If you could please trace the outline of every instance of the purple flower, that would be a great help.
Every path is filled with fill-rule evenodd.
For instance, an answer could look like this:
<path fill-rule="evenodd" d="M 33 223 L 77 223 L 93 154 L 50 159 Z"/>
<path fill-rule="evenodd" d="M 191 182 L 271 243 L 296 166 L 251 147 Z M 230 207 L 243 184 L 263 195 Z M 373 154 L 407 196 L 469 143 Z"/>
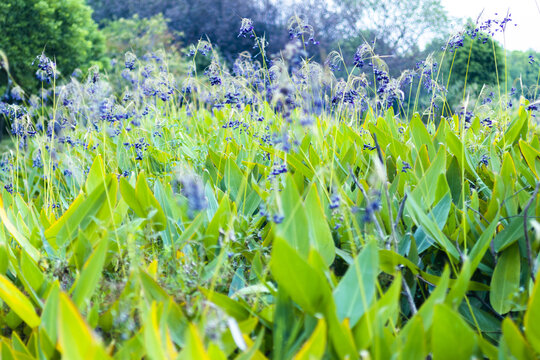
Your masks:
<path fill-rule="evenodd" d="M 248 18 L 243 18 L 241 24 L 241 25 L 238 36 L 239 37 L 241 36 L 246 37 L 249 33 L 250 37 L 254 37 L 253 31 L 254 29 L 252 20 Z"/>

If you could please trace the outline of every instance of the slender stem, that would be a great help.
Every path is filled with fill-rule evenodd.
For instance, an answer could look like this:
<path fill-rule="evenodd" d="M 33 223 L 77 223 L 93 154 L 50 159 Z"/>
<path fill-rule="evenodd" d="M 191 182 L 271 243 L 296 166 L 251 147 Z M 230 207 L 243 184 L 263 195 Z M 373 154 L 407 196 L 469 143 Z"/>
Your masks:
<path fill-rule="evenodd" d="M 413 314 L 414 316 L 417 312 L 417 309 L 413 299 L 411 291 L 406 281 L 404 275 L 402 278 L 402 283 L 405 293 L 407 300 L 411 309 L 411 311 Z"/>

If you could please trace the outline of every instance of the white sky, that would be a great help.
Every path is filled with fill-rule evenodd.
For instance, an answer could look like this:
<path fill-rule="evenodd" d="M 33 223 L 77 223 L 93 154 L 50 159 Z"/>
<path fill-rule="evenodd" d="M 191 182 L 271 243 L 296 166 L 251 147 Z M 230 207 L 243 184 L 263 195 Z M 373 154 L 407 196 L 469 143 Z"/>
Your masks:
<path fill-rule="evenodd" d="M 504 38 L 501 33 L 496 34 L 496 39 L 500 42 L 505 45 L 507 50 L 520 50 L 524 51 L 532 49 L 540 52 L 540 0 L 441 0 L 441 2 L 448 12 L 451 17 L 468 18 L 476 19 L 484 9 L 481 19 L 503 19 L 509 10 L 513 21 L 507 26 Z"/>

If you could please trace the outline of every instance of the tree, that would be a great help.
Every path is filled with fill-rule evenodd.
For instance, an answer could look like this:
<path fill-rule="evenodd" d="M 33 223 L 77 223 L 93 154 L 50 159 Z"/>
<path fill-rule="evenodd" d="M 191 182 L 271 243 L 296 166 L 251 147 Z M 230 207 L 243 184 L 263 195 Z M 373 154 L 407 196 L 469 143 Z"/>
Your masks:
<path fill-rule="evenodd" d="M 500 46 L 496 41 L 492 43 L 491 39 L 485 42 L 483 40 L 484 37 L 480 36 L 475 39 L 466 36 L 463 41 L 463 46 L 457 49 L 454 56 L 450 82 L 454 83 L 458 81 L 467 81 L 467 84 L 489 85 L 493 85 L 497 84 L 498 77 L 501 81 L 504 81 L 504 57 Z M 448 60 L 452 61 L 452 56 L 448 56 Z"/>
<path fill-rule="evenodd" d="M 107 19 L 130 18 L 137 13 L 142 19 L 162 13 L 167 22 L 170 29 L 179 34 L 178 38 L 186 45 L 196 43 L 200 39 L 206 40 L 208 38 L 213 44 L 217 45 L 225 58 L 231 61 L 241 52 L 248 50 L 255 54 L 258 49 L 253 49 L 254 41 L 248 37 L 238 37 L 238 32 L 242 18 L 249 18 L 253 20 L 255 30 L 259 36 L 265 34 L 270 47 L 269 52 L 278 51 L 285 44 L 286 36 L 280 11 L 274 3 L 268 0 L 251 1 L 231 0 L 151 0 L 142 2 L 138 0 L 127 0 L 120 2 L 113 2 L 105 0 L 88 0 L 89 5 L 95 9 L 94 20 L 101 22 Z"/>
<path fill-rule="evenodd" d="M 326 52 L 340 48 L 346 61 L 351 64 L 357 47 L 365 42 L 374 43 L 374 49 L 377 54 L 383 56 L 393 77 L 399 75 L 402 70 L 412 68 L 418 60 L 422 60 L 427 54 L 421 49 L 421 45 L 431 38 L 448 31 L 448 19 L 446 13 L 439 0 L 410 0 L 402 1 L 380 0 L 350 0 L 322 2 L 311 0 L 296 0 L 292 6 L 292 11 L 305 15 L 310 23 L 316 30 L 318 39 Z"/>
<path fill-rule="evenodd" d="M 29 92 L 36 89 L 38 81 L 35 77 L 36 67 L 31 64 L 37 56 L 43 53 L 56 61 L 58 70 L 64 75 L 70 75 L 77 67 L 82 67 L 100 59 L 104 51 L 104 40 L 91 16 L 91 9 L 81 0 L 2 0 L 0 4 L 0 28 L 2 32 L 0 39 L 0 48 L 7 56 L 11 76 L 14 82 Z"/>
<path fill-rule="evenodd" d="M 531 98 L 539 94 L 537 88 L 539 84 L 540 70 L 540 53 L 532 51 L 525 52 L 523 51 L 512 51 L 507 54 L 507 59 L 506 61 L 509 79 L 508 80 L 510 85 L 520 90 L 523 85 L 524 95 Z"/>
<path fill-rule="evenodd" d="M 337 10 L 344 22 L 343 31 L 353 36 L 363 30 L 370 30 L 379 39 L 384 39 L 386 44 L 400 54 L 407 53 L 411 47 L 417 46 L 422 41 L 446 29 L 448 25 L 447 15 L 439 0 L 410 0 L 404 1 L 382 0 L 345 0 L 337 3 Z"/>

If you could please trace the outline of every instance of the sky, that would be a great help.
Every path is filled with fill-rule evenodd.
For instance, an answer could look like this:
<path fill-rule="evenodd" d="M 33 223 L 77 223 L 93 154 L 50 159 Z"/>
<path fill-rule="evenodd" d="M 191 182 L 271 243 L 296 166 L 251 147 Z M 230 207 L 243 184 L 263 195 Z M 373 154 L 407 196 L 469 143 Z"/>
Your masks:
<path fill-rule="evenodd" d="M 442 5 L 445 7 L 451 17 L 460 18 L 471 18 L 475 21 L 482 12 L 481 20 L 494 19 L 503 19 L 509 10 L 512 20 L 507 27 L 504 36 L 500 33 L 496 34 L 496 39 L 505 45 L 506 49 L 526 51 L 531 49 L 540 52 L 540 0 L 441 0 Z"/>

